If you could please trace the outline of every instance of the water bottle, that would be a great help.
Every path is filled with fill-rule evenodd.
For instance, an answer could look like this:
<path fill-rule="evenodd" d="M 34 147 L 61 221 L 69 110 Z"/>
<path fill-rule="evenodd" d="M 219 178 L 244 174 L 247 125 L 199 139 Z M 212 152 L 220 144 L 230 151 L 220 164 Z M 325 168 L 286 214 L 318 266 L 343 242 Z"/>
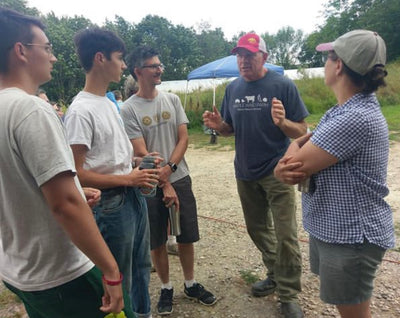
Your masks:
<path fill-rule="evenodd" d="M 155 161 L 155 157 L 148 155 L 146 156 L 144 156 L 140 165 L 139 164 L 139 168 L 140 170 L 145 169 L 155 169 L 156 167 Z M 140 186 L 140 191 L 143 196 L 148 197 L 153 197 L 156 195 L 157 187 L 157 182 L 155 182 L 153 188 L 141 187 Z"/>
<path fill-rule="evenodd" d="M 180 220 L 180 213 L 178 209 L 176 209 L 176 205 L 174 203 L 169 209 L 170 229 L 171 232 L 170 235 L 177 236 L 179 236 L 181 233 Z"/>

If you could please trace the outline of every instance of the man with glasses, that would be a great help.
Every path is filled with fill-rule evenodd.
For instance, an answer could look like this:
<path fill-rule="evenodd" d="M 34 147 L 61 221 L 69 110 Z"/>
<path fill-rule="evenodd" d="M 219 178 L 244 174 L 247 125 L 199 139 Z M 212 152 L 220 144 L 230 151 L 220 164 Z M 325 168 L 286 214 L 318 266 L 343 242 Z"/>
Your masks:
<path fill-rule="evenodd" d="M 102 318 L 109 312 L 119 313 L 123 308 L 122 279 L 116 262 L 100 233 L 88 204 L 93 205 L 99 200 L 100 192 L 94 189 L 82 189 L 76 176 L 73 155 L 65 137 L 64 127 L 48 103 L 34 96 L 40 85 L 50 81 L 53 64 L 58 60 L 46 48 L 50 47 L 49 41 L 44 32 L 44 25 L 37 19 L 0 7 L 0 170 L 0 275 L 5 285 L 21 299 L 30 317 L 53 318 L 87 317 Z M 129 317 L 134 317 L 127 297 L 125 313 Z"/>
<path fill-rule="evenodd" d="M 304 134 L 307 129 L 304 119 L 308 113 L 293 82 L 273 71 L 263 68 L 268 56 L 264 40 L 255 33 L 248 33 L 241 37 L 231 53 L 236 54 L 240 77 L 227 86 L 220 113 L 214 105 L 213 112 L 206 111 L 203 115 L 204 124 L 224 136 L 234 135 L 236 148 L 235 171 L 238 191 L 242 206 L 248 233 L 256 246 L 261 252 L 263 261 L 267 269 L 267 278 L 254 284 L 251 289 L 254 296 L 266 296 L 277 290 L 280 299 L 282 312 L 286 318 L 304 317 L 298 302 L 298 294 L 301 290 L 301 255 L 297 238 L 297 227 L 294 188 L 275 179 L 273 169 L 288 147 L 291 138 L 296 138 Z"/>
<path fill-rule="evenodd" d="M 80 181 L 83 185 L 96 187 L 102 189 L 102 198 L 100 202 L 94 209 L 95 218 L 102 234 L 118 263 L 120 269 L 124 276 L 123 287 L 130 292 L 133 310 L 139 317 L 151 317 L 149 292 L 148 287 L 150 276 L 150 239 L 146 203 L 137 186 L 153 188 L 153 183 L 158 183 L 157 170 L 153 169 L 132 169 L 133 149 L 124 129 L 122 120 L 115 106 L 106 96 L 107 88 L 111 82 L 119 83 L 122 73 L 127 68 L 123 59 L 125 48 L 123 41 L 113 32 L 99 28 L 83 29 L 75 35 L 74 40 L 80 62 L 86 73 L 86 79 L 84 88 L 76 97 L 66 113 L 65 120 L 69 141 L 74 155 L 77 172 Z"/>
<path fill-rule="evenodd" d="M 178 96 L 157 90 L 157 85 L 161 84 L 161 76 L 164 70 L 157 53 L 153 48 L 145 46 L 136 48 L 127 58 L 129 72 L 138 81 L 139 90 L 125 102 L 121 110 L 126 130 L 134 148 L 135 156 L 143 156 L 151 152 L 158 152 L 165 160 L 164 165 L 159 171 L 160 183 L 155 197 L 147 198 L 151 237 L 151 252 L 156 271 L 162 283 L 160 299 L 157 306 L 158 314 L 163 315 L 171 314 L 173 310 L 173 289 L 169 277 L 169 265 L 166 245 L 168 220 L 168 208 L 174 204 L 180 212 L 181 233 L 177 238 L 180 259 L 184 277 L 184 296 L 209 306 L 216 303 L 216 297 L 195 280 L 194 273 L 194 248 L 193 243 L 199 240 L 196 203 L 192 190 L 188 167 L 184 157 L 188 145 L 187 118 Z"/>

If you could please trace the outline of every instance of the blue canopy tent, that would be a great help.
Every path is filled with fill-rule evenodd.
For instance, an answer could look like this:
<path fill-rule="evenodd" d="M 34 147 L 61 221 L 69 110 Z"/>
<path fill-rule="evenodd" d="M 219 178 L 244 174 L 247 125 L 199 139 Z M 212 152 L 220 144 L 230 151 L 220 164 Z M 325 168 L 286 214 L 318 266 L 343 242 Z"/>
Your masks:
<path fill-rule="evenodd" d="M 206 64 L 194 70 L 188 74 L 187 81 L 187 88 L 190 80 L 199 79 L 205 79 L 226 78 L 239 77 L 240 73 L 237 64 L 237 59 L 235 55 L 232 55 L 225 57 Z M 284 73 L 284 67 L 266 63 L 263 65 L 268 69 L 272 70 L 283 75 Z M 213 101 L 214 106 L 215 104 L 215 86 L 214 84 Z M 186 93 L 185 98 L 185 108 L 186 106 Z M 188 89 L 186 89 L 187 94 Z"/>
<path fill-rule="evenodd" d="M 225 57 L 206 64 L 194 70 L 188 74 L 187 81 L 186 91 L 184 104 L 184 108 L 186 108 L 186 102 L 188 90 L 188 85 L 190 80 L 199 79 L 207 79 L 226 78 L 239 77 L 240 74 L 237 63 L 237 59 L 235 55 L 232 55 Z M 265 62 L 264 67 L 270 70 L 272 70 L 283 75 L 284 73 L 284 67 L 266 63 Z M 210 131 L 211 137 L 210 143 L 215 145 L 217 136 L 216 131 L 212 130 Z M 213 105 L 215 105 L 215 93 L 216 89 L 214 83 L 213 88 Z"/>

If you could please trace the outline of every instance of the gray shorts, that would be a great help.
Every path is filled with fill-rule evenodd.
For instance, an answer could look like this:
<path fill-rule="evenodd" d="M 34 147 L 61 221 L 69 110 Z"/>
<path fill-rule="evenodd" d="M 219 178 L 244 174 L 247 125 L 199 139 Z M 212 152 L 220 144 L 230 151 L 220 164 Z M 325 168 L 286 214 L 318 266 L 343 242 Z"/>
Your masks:
<path fill-rule="evenodd" d="M 310 266 L 313 273 L 320 276 L 320 297 L 324 302 L 335 305 L 358 304 L 366 301 L 371 298 L 373 289 L 373 283 L 377 267 L 381 263 L 386 250 L 378 246 L 367 241 L 360 244 L 332 244 L 323 242 L 311 236 L 310 237 Z"/>
<path fill-rule="evenodd" d="M 192 189 L 192 184 L 190 176 L 187 176 L 171 184 L 176 192 L 179 199 L 180 207 L 180 216 L 181 234 L 177 238 L 177 243 L 193 243 L 199 240 L 199 231 L 198 226 L 196 201 Z M 146 198 L 147 202 L 150 227 L 150 242 L 152 250 L 165 244 L 167 240 L 167 235 L 169 210 L 165 206 L 163 200 L 163 193 L 162 189 L 157 189 L 157 193 L 155 197 Z"/>

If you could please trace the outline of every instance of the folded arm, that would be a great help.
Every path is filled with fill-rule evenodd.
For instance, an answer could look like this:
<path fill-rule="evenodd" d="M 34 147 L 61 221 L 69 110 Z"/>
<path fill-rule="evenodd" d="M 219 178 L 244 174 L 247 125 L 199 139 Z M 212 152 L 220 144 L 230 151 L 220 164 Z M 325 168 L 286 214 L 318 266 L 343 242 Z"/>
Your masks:
<path fill-rule="evenodd" d="M 310 140 L 312 134 L 310 133 L 293 141 L 282 159 L 278 163 L 274 170 L 275 176 L 284 183 L 295 184 L 318 172 L 331 166 L 338 162 L 338 158 L 337 158 L 321 148 L 313 144 Z"/>

